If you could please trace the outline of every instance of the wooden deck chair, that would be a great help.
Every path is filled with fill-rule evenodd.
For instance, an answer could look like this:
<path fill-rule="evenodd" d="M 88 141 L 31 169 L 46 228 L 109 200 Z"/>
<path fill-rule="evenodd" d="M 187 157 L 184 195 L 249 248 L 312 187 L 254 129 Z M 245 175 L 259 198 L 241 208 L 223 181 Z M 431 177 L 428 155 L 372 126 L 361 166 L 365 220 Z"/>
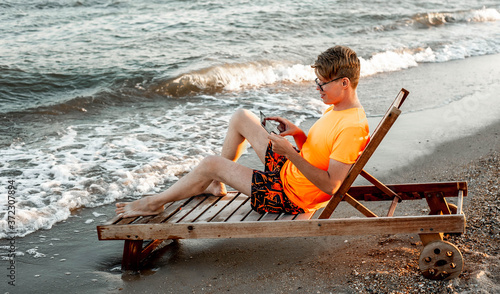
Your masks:
<path fill-rule="evenodd" d="M 123 218 L 117 216 L 105 224 L 97 226 L 99 240 L 125 240 L 122 263 L 122 270 L 138 270 L 142 261 L 147 257 L 166 239 L 255 238 L 313 236 L 415 233 L 419 235 L 424 246 L 419 261 L 421 273 L 426 277 L 432 279 L 450 279 L 458 276 L 462 270 L 463 264 L 461 253 L 455 246 L 443 240 L 443 233 L 463 233 L 465 229 L 465 217 L 462 211 L 463 196 L 467 196 L 467 183 L 461 182 L 385 185 L 363 170 L 363 168 L 401 112 L 400 107 L 410 92 L 402 89 L 373 133 L 370 142 L 352 167 L 339 189 L 324 208 L 318 211 L 295 215 L 279 214 L 259 214 L 251 209 L 248 196 L 236 191 L 230 192 L 224 197 L 202 195 L 167 204 L 161 214 L 154 216 Z M 406 216 L 392 216 L 399 201 L 426 199 L 430 209 L 430 215 Z M 367 217 L 355 218 L 333 218 L 332 214 L 341 201 L 346 201 Z M 378 216 L 363 205 L 361 201 L 388 201 L 390 205 L 386 216 Z M 364 176 L 372 185 L 366 186 L 351 186 L 358 175 Z M 445 197 L 458 197 L 457 205 L 448 204 Z M 144 241 L 150 241 L 144 247 Z"/>

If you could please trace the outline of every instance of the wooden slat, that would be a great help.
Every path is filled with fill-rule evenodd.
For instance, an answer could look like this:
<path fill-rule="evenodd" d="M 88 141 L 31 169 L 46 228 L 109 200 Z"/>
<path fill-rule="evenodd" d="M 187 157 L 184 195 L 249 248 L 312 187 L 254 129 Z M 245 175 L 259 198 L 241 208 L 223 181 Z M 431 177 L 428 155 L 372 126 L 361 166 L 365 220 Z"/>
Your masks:
<path fill-rule="evenodd" d="M 278 219 L 281 215 L 282 214 L 274 213 L 267 213 L 259 220 L 262 221 L 274 221 Z"/>
<path fill-rule="evenodd" d="M 183 205 L 177 213 L 168 219 L 168 222 L 176 222 L 180 221 L 188 215 L 197 207 L 207 199 L 207 196 L 195 196 L 197 197 L 192 197 L 192 198 L 187 204 Z"/>
<path fill-rule="evenodd" d="M 294 220 L 297 215 L 287 214 L 281 214 L 279 218 L 278 219 L 279 221 L 288 220 Z"/>
<path fill-rule="evenodd" d="M 387 112 L 386 112 L 377 126 L 373 132 L 373 134 L 376 134 L 377 132 L 381 127 L 383 123 L 387 118 L 390 114 L 392 109 L 395 108 L 399 110 L 401 108 L 402 104 L 405 100 L 409 93 L 406 89 L 402 88 L 396 97 L 393 102 L 389 107 Z"/>
<path fill-rule="evenodd" d="M 117 223 L 118 221 L 122 219 L 121 215 L 115 215 L 113 218 L 105 222 L 103 225 L 109 225 Z"/>
<path fill-rule="evenodd" d="M 402 200 L 412 200 L 423 199 L 425 192 L 430 193 L 441 192 L 446 197 L 457 197 L 459 189 L 463 191 L 463 197 L 467 196 L 467 182 L 438 182 L 436 183 L 414 183 L 390 185 L 385 185 L 390 189 L 399 195 L 400 195 Z M 381 192 L 377 187 L 369 185 L 371 186 L 352 186 L 347 192 L 354 198 L 358 200 L 368 201 L 387 200 L 392 200 L 392 197 L 390 197 Z M 370 197 L 371 194 L 374 197 Z"/>
<path fill-rule="evenodd" d="M 257 211 L 251 210 L 249 214 L 245 217 L 243 221 L 248 222 L 252 221 L 256 221 L 260 220 L 260 219 L 263 215 L 256 212 Z"/>
<path fill-rule="evenodd" d="M 159 223 L 170 217 L 179 211 L 180 207 L 186 203 L 190 201 L 190 199 L 186 199 L 184 200 L 178 201 L 171 203 L 166 204 L 163 212 L 158 215 L 154 216 L 148 216 L 144 217 L 140 216 L 139 217 L 121 218 L 120 216 L 116 216 L 109 222 L 113 222 L 117 225 L 128 224 L 135 223 L 133 224 L 155 223 Z M 120 221 L 113 221 L 118 218 Z"/>
<path fill-rule="evenodd" d="M 359 218 L 349 219 L 321 219 L 305 221 L 282 221 L 266 222 L 254 221 L 234 223 L 221 222 L 217 223 L 173 223 L 98 226 L 98 234 L 101 240 L 111 240 L 122 239 L 129 240 L 152 239 L 175 239 L 186 238 L 190 239 L 207 238 L 241 238 L 306 236 L 384 234 L 412 233 L 421 234 L 433 234 L 441 232 L 460 233 L 465 232 L 465 215 L 432 215 L 428 216 L 396 217 Z"/>
<path fill-rule="evenodd" d="M 240 206 L 230 217 L 226 219 L 226 222 L 238 222 L 242 221 L 245 217 L 253 211 L 250 205 L 250 201 L 249 199 L 245 201 L 245 203 Z"/>
<path fill-rule="evenodd" d="M 163 243 L 164 240 L 158 239 L 151 241 L 150 243 L 145 246 L 141 252 L 140 259 L 141 260 L 147 257 L 153 251 L 159 246 Z"/>
<path fill-rule="evenodd" d="M 211 221 L 212 217 L 213 218 L 229 204 L 231 203 L 235 196 L 231 195 L 227 195 L 223 197 L 222 197 L 216 202 L 212 205 L 211 205 L 209 209 L 203 213 L 200 217 L 196 219 L 196 222 L 206 222 Z"/>
<path fill-rule="evenodd" d="M 123 218 L 117 222 L 116 221 L 116 225 L 119 225 L 130 224 L 137 220 L 138 220 L 143 217 L 141 216 L 135 216 L 137 217 L 133 217 Z"/>
<path fill-rule="evenodd" d="M 309 212 L 303 213 L 297 215 L 295 218 L 295 220 L 307 220 L 311 219 L 315 212 L 313 211 Z"/>
<path fill-rule="evenodd" d="M 163 212 L 151 218 L 144 219 L 147 220 L 147 223 L 159 223 L 163 222 L 171 217 L 180 211 L 183 206 L 190 202 L 192 198 L 188 198 L 190 199 L 185 199 L 177 201 L 170 203 L 168 207 L 165 208 Z"/>
<path fill-rule="evenodd" d="M 398 194 L 397 194 L 392 190 L 389 188 L 366 171 L 363 170 L 360 172 L 361 176 L 362 176 L 379 189 L 384 193 L 392 198 L 399 198 Z"/>
<path fill-rule="evenodd" d="M 368 217 L 376 217 L 378 216 L 363 205 L 346 193 L 344 199 L 344 200 L 364 215 Z"/>
<path fill-rule="evenodd" d="M 177 204 L 173 204 L 176 202 L 171 202 L 164 205 L 164 211 L 158 215 L 146 216 L 142 216 L 141 218 L 134 222 L 135 223 L 139 223 L 158 222 L 156 223 L 161 222 L 162 218 L 162 216 L 164 220 L 164 218 L 169 214 L 165 212 L 168 211 L 173 211 L 176 209 L 168 208 L 173 205 L 175 206 Z M 189 201 L 187 198 L 186 200 L 182 200 L 182 203 L 185 203 L 187 201 Z M 147 196 L 152 196 L 150 195 L 144 195 Z"/>
<path fill-rule="evenodd" d="M 145 218 L 149 219 L 152 216 L 142 217 L 142 216 L 127 218 L 122 218 L 121 215 L 116 215 L 110 220 L 105 223 L 108 224 L 129 224 L 137 220 L 140 221 Z M 165 209 L 172 204 L 170 202 L 168 205 L 167 203 L 164 207 Z M 154 194 L 147 194 L 142 197 L 145 197 L 153 195 Z"/>
<path fill-rule="evenodd" d="M 234 198 L 234 200 L 215 216 L 211 221 L 212 222 L 222 222 L 227 220 L 235 213 L 239 210 L 241 206 L 246 204 L 245 203 L 250 199 L 246 195 L 239 193 L 229 194 L 228 192 L 228 195 L 232 195 Z M 250 207 L 249 204 L 248 207 Z"/>
<path fill-rule="evenodd" d="M 155 217 L 157 216 L 155 215 L 151 215 L 153 216 L 143 216 L 133 223 L 147 223 Z"/>
<path fill-rule="evenodd" d="M 312 219 L 318 219 L 324 209 L 324 208 L 325 207 L 321 208 L 315 211 L 314 215 L 310 218 Z"/>
<path fill-rule="evenodd" d="M 191 210 L 189 214 L 182 219 L 182 222 L 192 222 L 194 221 L 201 216 L 215 203 L 220 199 L 220 197 L 212 196 L 208 196 L 202 203 L 195 208 Z"/>
<path fill-rule="evenodd" d="M 394 197 L 389 208 L 388 212 L 386 216 L 389 217 L 393 216 L 395 211 L 395 209 L 400 199 L 399 197 Z"/>
<path fill-rule="evenodd" d="M 464 192 L 463 190 L 459 190 L 458 193 L 457 210 L 456 214 L 463 214 L 463 198 Z"/>
<path fill-rule="evenodd" d="M 398 108 L 400 108 L 409 94 L 409 91 L 403 88 L 398 94 L 394 101 L 392 105 Z"/>

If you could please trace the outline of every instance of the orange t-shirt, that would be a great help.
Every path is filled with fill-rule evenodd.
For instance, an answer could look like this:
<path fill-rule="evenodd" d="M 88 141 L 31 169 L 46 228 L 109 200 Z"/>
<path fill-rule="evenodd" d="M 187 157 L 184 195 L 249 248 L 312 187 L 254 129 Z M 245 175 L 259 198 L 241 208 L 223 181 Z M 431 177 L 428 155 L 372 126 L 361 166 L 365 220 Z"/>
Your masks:
<path fill-rule="evenodd" d="M 340 111 L 334 111 L 332 106 L 327 109 L 323 115 L 310 129 L 307 138 L 299 154 L 312 165 L 323 170 L 328 170 L 330 158 L 331 159 L 348 164 L 353 164 L 364 149 L 369 140 L 369 129 L 367 119 L 363 108 L 353 108 Z M 280 174 L 285 193 L 292 202 L 306 211 L 323 207 L 332 196 L 322 191 L 313 184 L 288 160 L 284 165 Z"/>

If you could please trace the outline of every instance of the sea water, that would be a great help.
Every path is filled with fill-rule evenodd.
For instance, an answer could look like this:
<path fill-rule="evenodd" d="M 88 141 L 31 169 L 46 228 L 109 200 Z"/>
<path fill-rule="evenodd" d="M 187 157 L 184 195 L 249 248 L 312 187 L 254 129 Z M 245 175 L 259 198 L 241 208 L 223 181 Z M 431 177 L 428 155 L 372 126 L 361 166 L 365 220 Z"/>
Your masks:
<path fill-rule="evenodd" d="M 40 229 L 50 229 L 53 224 L 68 218 L 74 209 L 110 205 L 119 199 L 137 199 L 142 195 L 161 191 L 191 169 L 205 156 L 219 153 L 230 116 L 238 107 L 286 117 L 299 125 L 306 119 L 319 117 L 325 108 L 318 97 L 311 65 L 319 53 L 334 45 L 349 45 L 360 56 L 362 79 L 418 66 L 423 63 L 442 63 L 444 67 L 449 61 L 500 52 L 500 3 L 495 0 L 411 1 L 273 1 L 247 0 L 224 1 L 96 0 L 12 1 L 0 1 L 0 238 L 4 238 L 8 229 L 8 193 L 15 190 L 16 236 L 23 236 Z M 359 95 L 369 116 L 381 116 L 392 97 L 360 89 Z M 414 111 L 449 103 L 449 97 L 442 101 L 437 97 L 412 101 L 408 110 Z M 458 100 L 468 93 L 457 93 L 452 99 Z M 15 188 L 8 189 L 9 181 L 15 181 Z"/>

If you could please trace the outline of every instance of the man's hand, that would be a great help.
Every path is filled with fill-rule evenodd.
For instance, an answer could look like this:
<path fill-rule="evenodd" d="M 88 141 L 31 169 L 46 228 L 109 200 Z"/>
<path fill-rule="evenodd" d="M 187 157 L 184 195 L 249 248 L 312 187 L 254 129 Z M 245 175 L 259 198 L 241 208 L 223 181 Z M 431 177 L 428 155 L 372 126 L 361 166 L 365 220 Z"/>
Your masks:
<path fill-rule="evenodd" d="M 269 134 L 268 137 L 272 144 L 272 150 L 276 153 L 287 157 L 310 182 L 328 195 L 332 195 L 337 191 L 347 174 L 352 165 L 343 163 L 332 159 L 329 160 L 329 165 L 327 170 L 323 170 L 312 165 L 297 152 L 286 138 L 275 134 Z"/>
<path fill-rule="evenodd" d="M 307 138 L 307 137 L 303 131 L 297 126 L 288 120 L 284 118 L 280 117 L 268 117 L 264 119 L 267 120 L 271 120 L 275 121 L 279 123 L 278 129 L 281 133 L 279 135 L 283 137 L 286 136 L 293 136 L 296 144 L 299 149 L 301 149 L 303 145 Z M 278 152 L 278 154 L 282 154 L 280 153 Z"/>
<path fill-rule="evenodd" d="M 280 131 L 280 135 L 283 136 L 291 135 L 292 136 L 300 129 L 288 120 L 284 118 L 280 117 L 267 117 L 263 120 L 270 120 L 275 121 L 279 123 L 278 130 Z"/>
<path fill-rule="evenodd" d="M 297 152 L 293 147 L 291 143 L 285 138 L 279 135 L 277 135 L 272 133 L 268 135 L 268 139 L 271 141 L 272 145 L 272 151 L 275 153 L 288 157 L 289 154 L 293 153 L 297 153 Z"/>

